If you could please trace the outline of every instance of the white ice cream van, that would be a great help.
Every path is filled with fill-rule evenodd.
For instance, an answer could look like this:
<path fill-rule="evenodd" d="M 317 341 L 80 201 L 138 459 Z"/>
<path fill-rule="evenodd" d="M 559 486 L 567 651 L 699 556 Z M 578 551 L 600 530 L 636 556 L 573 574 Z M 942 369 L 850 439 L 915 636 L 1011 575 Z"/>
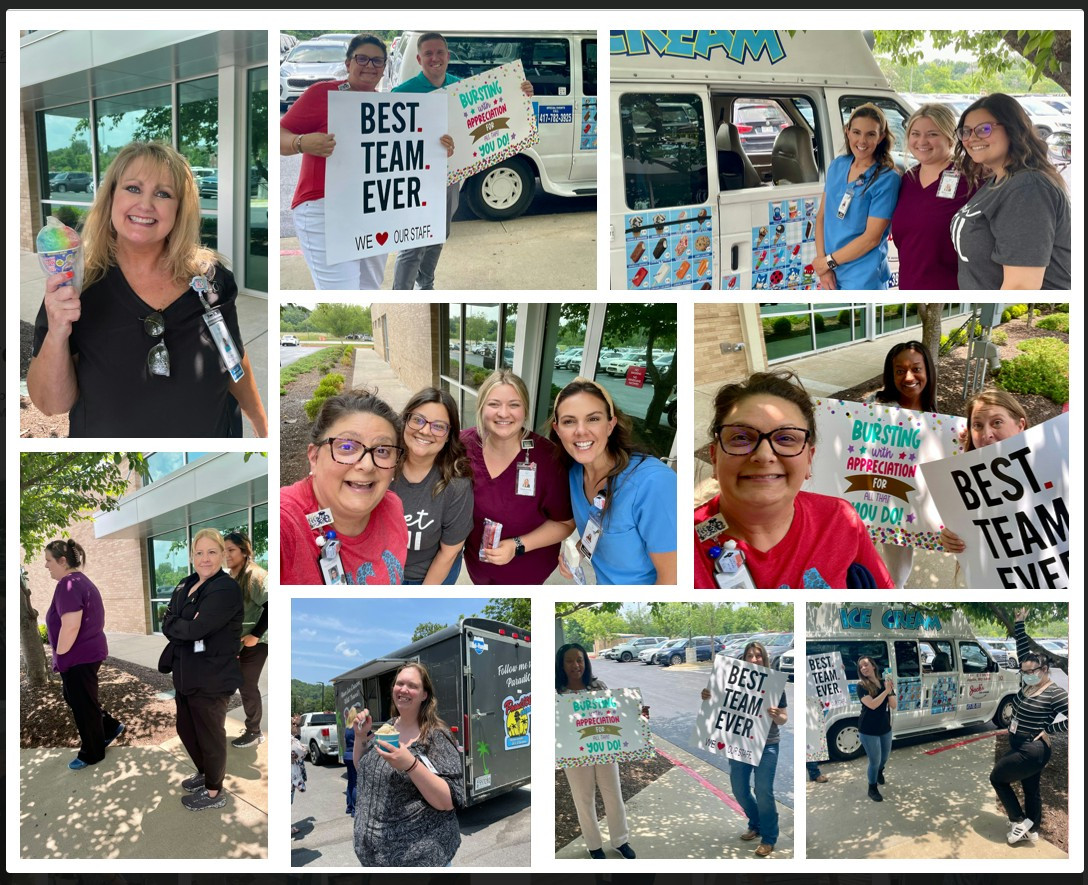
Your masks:
<path fill-rule="evenodd" d="M 546 194 L 566 197 L 591 196 L 597 193 L 597 34 L 595 30 L 577 31 L 488 32 L 443 31 L 450 53 L 448 73 L 462 79 L 519 59 L 534 90 L 533 102 L 540 138 L 535 146 L 465 180 L 461 194 L 477 217 L 499 220 L 513 218 L 525 212 L 535 195 L 537 178 Z M 389 89 L 419 74 L 417 47 L 420 30 L 402 33 L 386 66 Z"/>
<path fill-rule="evenodd" d="M 859 704 L 856 697 L 857 661 L 862 655 L 872 658 L 880 671 L 890 668 L 897 695 L 897 708 L 892 714 L 893 737 L 945 731 L 992 720 L 997 727 L 1007 727 L 1012 717 L 1013 700 L 1020 687 L 1018 673 L 999 667 L 960 612 L 947 618 L 902 606 L 865 603 L 828 604 L 807 607 L 806 655 L 840 651 L 852 697 L 849 707 L 835 709 L 825 721 L 830 758 L 838 760 L 856 758 L 864 753 L 857 732 Z"/>
<path fill-rule="evenodd" d="M 871 35 L 861 31 L 723 31 L 664 30 L 610 32 L 610 273 L 612 289 L 808 290 L 818 287 L 811 265 L 815 257 L 815 220 L 829 164 L 844 149 L 844 125 L 855 108 L 869 101 L 883 109 L 896 140 L 895 157 L 902 168 L 905 148 L 904 128 L 912 107 L 891 88 L 871 53 Z M 893 286 L 898 278 L 898 258 L 889 246 Z"/>

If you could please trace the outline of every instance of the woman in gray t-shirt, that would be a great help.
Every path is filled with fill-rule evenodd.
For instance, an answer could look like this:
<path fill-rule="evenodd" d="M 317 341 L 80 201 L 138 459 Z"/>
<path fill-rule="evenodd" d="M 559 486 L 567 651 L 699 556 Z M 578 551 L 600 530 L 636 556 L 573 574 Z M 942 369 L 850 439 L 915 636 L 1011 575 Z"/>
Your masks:
<path fill-rule="evenodd" d="M 1071 229 L 1070 206 L 1063 179 L 1048 159 L 1046 144 L 1035 131 L 1028 116 L 1015 99 L 997 92 L 970 104 L 958 122 L 957 164 L 972 183 L 982 185 L 952 219 L 951 234 L 959 259 L 958 281 L 960 289 L 1069 289 L 1071 285 Z"/>
<path fill-rule="evenodd" d="M 471 467 L 461 440 L 457 405 L 448 393 L 434 388 L 425 388 L 412 397 L 403 410 L 403 443 L 406 455 L 390 488 L 401 498 L 409 534 L 407 559 L 404 584 L 455 584 L 461 568 L 461 551 L 472 526 L 473 496 Z"/>

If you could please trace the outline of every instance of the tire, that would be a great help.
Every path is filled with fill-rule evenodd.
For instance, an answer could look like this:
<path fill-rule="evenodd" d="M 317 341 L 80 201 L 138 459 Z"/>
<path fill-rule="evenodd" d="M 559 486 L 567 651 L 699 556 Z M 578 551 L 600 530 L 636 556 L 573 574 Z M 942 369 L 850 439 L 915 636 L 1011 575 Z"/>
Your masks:
<path fill-rule="evenodd" d="M 309 747 L 310 752 L 309 757 L 311 762 L 315 765 L 322 765 L 327 758 L 324 753 L 322 753 L 315 740 L 311 740 Z"/>
<path fill-rule="evenodd" d="M 620 657 L 620 662 L 630 662 L 633 658 L 632 652 L 627 651 L 623 651 Z"/>
<path fill-rule="evenodd" d="M 861 757 L 864 753 L 858 734 L 857 719 L 846 719 L 838 722 L 832 727 L 827 736 L 827 742 L 830 758 L 834 761 L 846 761 Z"/>
<path fill-rule="evenodd" d="M 673 429 L 677 429 L 677 409 L 676 402 L 674 399 L 667 407 L 667 417 L 668 425 Z"/>
<path fill-rule="evenodd" d="M 1049 138 L 1052 132 L 1049 128 L 1045 126 L 1040 125 L 1034 127 L 1035 131 L 1044 142 Z"/>
<path fill-rule="evenodd" d="M 522 158 L 515 156 L 470 178 L 466 186 L 466 199 L 471 210 L 481 219 L 504 220 L 516 218 L 526 211 L 536 193 L 535 177 L 529 164 Z"/>
<path fill-rule="evenodd" d="M 670 656 L 669 661 L 670 665 L 676 666 L 682 663 L 684 659 L 679 653 L 675 653 Z"/>
<path fill-rule="evenodd" d="M 1003 698 L 998 705 L 992 721 L 997 728 L 1007 729 L 1012 721 L 1014 706 L 1014 696 L 1010 695 Z"/>
<path fill-rule="evenodd" d="M 57 193 L 63 193 L 67 191 L 67 186 L 62 183 L 57 185 L 55 189 Z"/>

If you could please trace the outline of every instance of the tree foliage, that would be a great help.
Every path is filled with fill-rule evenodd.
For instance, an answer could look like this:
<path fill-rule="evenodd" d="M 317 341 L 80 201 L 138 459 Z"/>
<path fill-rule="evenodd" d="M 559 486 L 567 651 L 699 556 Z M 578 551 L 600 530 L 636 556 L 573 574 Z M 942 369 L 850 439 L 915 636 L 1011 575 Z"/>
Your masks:
<path fill-rule="evenodd" d="M 525 631 L 531 631 L 531 600 L 527 598 L 491 598 L 483 608 L 481 616 L 511 624 Z"/>
<path fill-rule="evenodd" d="M 1010 71 L 1022 58 L 1029 66 L 1032 86 L 1045 76 L 1071 93 L 1071 32 L 1052 30 L 875 30 L 876 53 L 891 56 L 896 62 L 916 64 L 921 60 L 922 52 L 917 46 L 928 36 L 936 50 L 947 48 L 973 53 L 978 60 L 978 70 L 983 77 Z"/>
<path fill-rule="evenodd" d="M 313 329 L 329 333 L 337 338 L 343 338 L 349 334 L 371 334 L 372 330 L 370 307 L 340 303 L 320 303 L 309 317 L 309 323 Z"/>
<path fill-rule="evenodd" d="M 451 625 L 442 623 L 429 622 L 423 622 L 416 626 L 411 637 L 411 642 L 415 642 L 440 631 Z"/>

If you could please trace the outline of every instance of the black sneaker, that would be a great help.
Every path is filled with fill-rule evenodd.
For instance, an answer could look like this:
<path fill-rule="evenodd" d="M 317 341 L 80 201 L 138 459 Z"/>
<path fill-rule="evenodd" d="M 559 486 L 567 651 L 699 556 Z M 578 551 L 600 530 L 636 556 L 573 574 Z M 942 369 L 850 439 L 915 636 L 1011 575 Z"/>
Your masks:
<path fill-rule="evenodd" d="M 190 793 L 196 793 L 205 788 L 205 775 L 202 773 L 198 773 L 182 781 L 181 785 L 184 790 Z"/>
<path fill-rule="evenodd" d="M 125 730 L 125 725 L 122 723 L 118 723 L 117 729 L 111 736 L 107 736 L 104 741 L 104 746 L 108 746 L 122 734 Z"/>
<path fill-rule="evenodd" d="M 884 769 L 882 767 L 878 772 L 878 779 L 877 783 L 880 785 L 885 785 Z"/>
<path fill-rule="evenodd" d="M 183 796 L 181 800 L 183 805 L 190 811 L 197 811 L 224 807 L 226 803 L 226 793 L 221 789 L 215 797 L 212 797 L 206 789 L 201 789 L 189 795 Z"/>
<path fill-rule="evenodd" d="M 592 850 L 589 851 L 590 856 L 595 859 L 605 859 L 605 854 L 602 847 L 598 849 Z"/>
<path fill-rule="evenodd" d="M 868 797 L 874 801 L 878 802 L 882 802 L 883 798 L 878 789 L 877 784 L 870 784 L 868 788 Z"/>
<path fill-rule="evenodd" d="M 636 859 L 636 854 L 627 842 L 617 848 L 617 850 L 625 859 Z"/>
<path fill-rule="evenodd" d="M 257 745 L 265 741 L 265 737 L 262 732 L 252 733 L 247 731 L 242 735 L 230 742 L 234 748 L 245 748 Z"/>

